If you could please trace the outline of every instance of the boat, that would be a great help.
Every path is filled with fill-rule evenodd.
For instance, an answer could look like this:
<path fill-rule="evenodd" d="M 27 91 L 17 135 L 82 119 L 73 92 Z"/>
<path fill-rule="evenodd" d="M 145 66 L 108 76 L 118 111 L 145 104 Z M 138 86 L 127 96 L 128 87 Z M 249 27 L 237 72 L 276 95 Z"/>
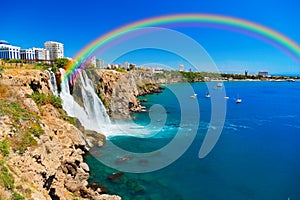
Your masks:
<path fill-rule="evenodd" d="M 236 103 L 242 103 L 242 99 L 238 98 L 237 100 L 236 98 Z"/>
<path fill-rule="evenodd" d="M 223 87 L 223 83 L 219 82 L 217 85 L 217 87 Z"/>
<path fill-rule="evenodd" d="M 208 93 L 206 93 L 205 97 L 208 98 L 210 98 L 212 96 Z"/>
<path fill-rule="evenodd" d="M 237 100 L 236 98 L 236 103 L 242 103 L 242 99 L 240 97 L 239 99 L 239 94 Z"/>
<path fill-rule="evenodd" d="M 190 96 L 190 98 L 196 98 L 197 94 L 195 92 L 195 94 Z"/>
<path fill-rule="evenodd" d="M 229 99 L 229 97 L 227 96 L 225 96 L 224 99 Z"/>

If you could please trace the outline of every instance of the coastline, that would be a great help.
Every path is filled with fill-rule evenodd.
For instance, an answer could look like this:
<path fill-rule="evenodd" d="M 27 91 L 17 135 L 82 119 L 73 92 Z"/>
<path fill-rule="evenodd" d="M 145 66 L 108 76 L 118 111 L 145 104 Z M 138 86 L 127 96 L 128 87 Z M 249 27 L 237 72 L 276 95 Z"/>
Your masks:
<path fill-rule="evenodd" d="M 121 198 L 115 195 L 107 195 L 101 188 L 91 187 L 87 181 L 90 175 L 90 168 L 84 161 L 83 157 L 90 148 L 89 144 L 100 145 L 104 143 L 103 138 L 95 138 L 93 134 L 81 129 L 76 120 L 66 115 L 60 104 L 60 100 L 53 96 L 48 81 L 48 74 L 41 70 L 17 69 L 5 69 L 1 71 L 0 86 L 0 142 L 7 145 L 1 146 L 0 153 L 1 169 L 7 171 L 11 185 L 5 185 L 7 178 L 1 174 L 0 183 L 0 199 L 11 199 L 13 195 L 18 195 L 26 199 L 37 199 L 41 200 L 60 199 L 72 199 L 76 198 L 85 199 L 102 200 L 106 199 L 113 200 L 120 200 Z"/>

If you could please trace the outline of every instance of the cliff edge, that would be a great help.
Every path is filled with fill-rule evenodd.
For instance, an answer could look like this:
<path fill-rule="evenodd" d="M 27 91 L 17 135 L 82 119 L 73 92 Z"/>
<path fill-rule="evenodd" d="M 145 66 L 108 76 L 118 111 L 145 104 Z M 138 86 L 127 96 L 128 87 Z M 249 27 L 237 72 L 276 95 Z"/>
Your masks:
<path fill-rule="evenodd" d="M 83 156 L 88 149 L 83 131 L 75 127 L 75 119 L 68 117 L 61 107 L 60 99 L 52 95 L 48 81 L 49 77 L 45 72 L 38 70 L 12 69 L 5 69 L 1 71 L 0 82 L 0 199 L 25 199 L 40 200 L 59 199 L 63 200 L 74 199 L 116 200 L 121 198 L 114 195 L 103 194 L 100 188 L 90 189 L 87 181 L 89 177 L 89 166 L 83 162 Z"/>

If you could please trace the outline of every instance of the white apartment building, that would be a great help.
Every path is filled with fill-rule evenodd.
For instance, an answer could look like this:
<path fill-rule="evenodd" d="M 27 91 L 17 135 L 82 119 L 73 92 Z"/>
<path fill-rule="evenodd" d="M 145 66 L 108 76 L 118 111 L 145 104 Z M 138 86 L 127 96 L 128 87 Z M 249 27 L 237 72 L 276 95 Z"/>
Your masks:
<path fill-rule="evenodd" d="M 49 52 L 50 58 L 50 60 L 55 60 L 57 58 L 64 58 L 64 45 L 61 43 L 53 41 L 46 41 L 44 44 L 45 50 L 46 48 Z"/>
<path fill-rule="evenodd" d="M 32 49 L 28 49 L 20 50 L 20 58 L 23 60 L 35 60 L 36 58 L 34 49 L 30 48 Z"/>
<path fill-rule="evenodd" d="M 50 54 L 48 50 L 44 48 L 36 48 L 34 47 L 33 49 L 35 53 L 35 56 L 36 60 L 40 61 L 45 60 L 50 60 Z"/>
<path fill-rule="evenodd" d="M 96 68 L 104 69 L 104 60 L 98 59 L 96 59 Z"/>
<path fill-rule="evenodd" d="M 14 46 L 13 46 L 8 42 L 4 40 L 0 40 L 0 58 L 5 59 L 20 59 L 20 47 Z"/>

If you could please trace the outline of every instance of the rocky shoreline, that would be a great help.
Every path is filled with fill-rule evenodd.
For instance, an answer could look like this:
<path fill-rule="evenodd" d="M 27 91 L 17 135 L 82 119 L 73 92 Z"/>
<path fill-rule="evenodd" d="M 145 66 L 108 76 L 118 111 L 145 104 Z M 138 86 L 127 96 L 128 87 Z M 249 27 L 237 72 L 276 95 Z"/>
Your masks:
<path fill-rule="evenodd" d="M 62 109 L 60 109 L 48 102 L 38 105 L 30 96 L 35 92 L 39 94 L 51 95 L 50 88 L 48 82 L 49 77 L 45 72 L 38 70 L 12 69 L 6 69 L 1 72 L 0 85 L 1 101 L 0 114 L 0 142 L 8 141 L 7 154 L 0 155 L 0 159 L 6 174 L 9 174 L 12 178 L 14 187 L 8 187 L 0 178 L 0 199 L 13 199 L 15 195 L 20 195 L 23 199 L 42 200 L 58 199 L 62 200 L 73 199 L 117 200 L 121 199 L 120 196 L 104 194 L 106 192 L 94 186 L 91 188 L 87 181 L 89 177 L 89 167 L 83 160 L 83 156 L 89 149 L 89 144 L 98 145 L 103 145 L 105 137 L 99 138 L 94 137 L 95 134 L 81 130 L 67 120 L 66 115 Z M 22 151 L 17 149 L 13 146 L 14 138 L 19 138 L 22 130 L 27 130 L 26 135 L 33 143 L 29 145 L 24 139 L 24 145 L 26 145 Z M 16 121 L 16 117 L 17 113 L 5 113 L 8 109 L 2 105 L 18 105 L 17 108 L 25 112 L 27 117 L 30 113 L 31 118 L 21 118 Z M 36 135 L 32 126 L 27 125 L 33 121 L 37 121 L 42 130 L 41 135 Z"/>
<path fill-rule="evenodd" d="M 91 147 L 104 145 L 105 141 L 105 136 L 93 131 L 84 130 L 78 120 L 69 118 L 63 109 L 43 98 L 53 95 L 50 89 L 48 74 L 40 70 L 18 69 L 5 69 L 1 71 L 0 86 L 0 91 L 1 95 L 0 102 L 4 102 L 10 104 L 15 104 L 31 113 L 41 128 L 43 133 L 37 137 L 32 129 L 21 119 L 15 123 L 14 116 L 3 112 L 4 108 L 0 107 L 0 142 L 4 141 L 12 141 L 23 127 L 23 129 L 28 129 L 27 133 L 35 145 L 27 145 L 22 152 L 10 145 L 8 149 L 10 156 L 4 156 L 0 155 L 0 161 L 4 163 L 4 167 L 8 169 L 13 178 L 15 187 L 13 188 L 8 188 L 0 182 L 0 199 L 13 199 L 13 195 L 16 193 L 20 194 L 24 199 L 56 199 L 63 200 L 71 199 L 118 200 L 122 197 L 107 194 L 107 188 L 103 188 L 100 184 L 88 183 L 89 173 L 89 167 L 84 161 L 84 157 Z M 155 79 L 152 73 L 140 71 L 134 71 L 125 73 L 108 70 L 86 69 L 87 73 L 95 84 L 96 91 L 106 107 L 110 116 L 114 118 L 129 118 L 131 112 L 142 112 L 145 108 L 140 104 L 145 100 L 141 100 L 137 97 L 150 94 L 162 92 L 162 88 L 156 83 L 168 83 L 168 80 L 164 78 Z M 75 84 L 71 85 L 74 93 L 81 87 Z M 37 93 L 37 99 L 32 98 Z M 39 105 L 40 101 L 46 101 Z"/>

